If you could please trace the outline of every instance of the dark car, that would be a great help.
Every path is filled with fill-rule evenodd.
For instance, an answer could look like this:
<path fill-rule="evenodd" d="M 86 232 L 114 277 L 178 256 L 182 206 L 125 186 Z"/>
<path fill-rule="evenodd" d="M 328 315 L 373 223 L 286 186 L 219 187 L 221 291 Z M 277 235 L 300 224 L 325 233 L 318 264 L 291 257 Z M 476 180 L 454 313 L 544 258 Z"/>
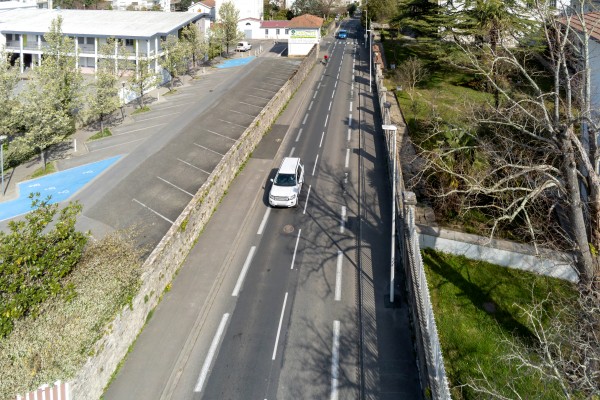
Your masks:
<path fill-rule="evenodd" d="M 341 39 L 346 39 L 348 35 L 347 31 L 345 30 L 339 30 L 338 34 L 338 38 Z"/>

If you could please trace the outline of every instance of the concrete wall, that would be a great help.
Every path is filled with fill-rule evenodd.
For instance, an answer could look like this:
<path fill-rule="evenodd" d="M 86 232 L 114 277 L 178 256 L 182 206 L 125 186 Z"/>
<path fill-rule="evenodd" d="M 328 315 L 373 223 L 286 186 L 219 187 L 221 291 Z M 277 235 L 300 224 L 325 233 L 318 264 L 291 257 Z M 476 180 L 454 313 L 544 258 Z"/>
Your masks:
<path fill-rule="evenodd" d="M 160 296 L 191 249 L 238 171 L 275 120 L 315 64 L 317 55 L 316 45 L 301 64 L 297 73 L 290 78 L 250 125 L 236 144 L 226 154 L 151 254 L 143 265 L 142 284 L 140 291 L 132 302 L 132 307 L 126 306 L 118 316 L 107 327 L 103 337 L 95 344 L 95 354 L 91 356 L 71 382 L 73 399 L 97 399 L 101 396 L 113 373 L 144 326 L 148 313 L 158 304 Z"/>

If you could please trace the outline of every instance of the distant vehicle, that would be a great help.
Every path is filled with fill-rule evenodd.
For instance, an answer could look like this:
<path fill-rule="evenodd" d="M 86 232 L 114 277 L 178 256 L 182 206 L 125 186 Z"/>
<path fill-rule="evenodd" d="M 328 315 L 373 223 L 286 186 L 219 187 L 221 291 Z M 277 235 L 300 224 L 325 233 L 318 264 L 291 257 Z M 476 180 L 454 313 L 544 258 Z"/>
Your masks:
<path fill-rule="evenodd" d="M 251 50 L 252 46 L 248 42 L 244 41 L 237 43 L 236 50 L 237 51 L 245 52 Z"/>
<path fill-rule="evenodd" d="M 347 31 L 345 30 L 339 30 L 338 34 L 338 38 L 341 39 L 346 39 L 348 35 Z"/>
<path fill-rule="evenodd" d="M 302 186 L 304 178 L 304 169 L 300 159 L 301 158 L 285 157 L 282 162 L 279 169 L 276 174 L 274 179 L 271 179 L 272 185 L 269 195 L 269 204 L 274 207 L 276 206 L 283 207 L 296 207 L 298 204 L 298 199 Z"/>

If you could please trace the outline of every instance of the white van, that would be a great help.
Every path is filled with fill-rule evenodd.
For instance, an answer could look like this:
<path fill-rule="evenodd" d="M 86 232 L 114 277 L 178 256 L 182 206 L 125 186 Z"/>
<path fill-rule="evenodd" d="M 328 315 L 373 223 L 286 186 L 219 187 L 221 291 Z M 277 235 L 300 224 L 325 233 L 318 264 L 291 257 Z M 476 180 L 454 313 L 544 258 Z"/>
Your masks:
<path fill-rule="evenodd" d="M 304 169 L 302 164 L 300 158 L 286 157 L 283 160 L 274 179 L 271 179 L 272 185 L 269 195 L 269 204 L 274 207 L 294 207 L 298 205 L 298 199 L 304 179 Z"/>
<path fill-rule="evenodd" d="M 237 51 L 245 52 L 251 50 L 252 46 L 248 42 L 244 41 L 242 41 L 237 43 L 236 50 Z"/>

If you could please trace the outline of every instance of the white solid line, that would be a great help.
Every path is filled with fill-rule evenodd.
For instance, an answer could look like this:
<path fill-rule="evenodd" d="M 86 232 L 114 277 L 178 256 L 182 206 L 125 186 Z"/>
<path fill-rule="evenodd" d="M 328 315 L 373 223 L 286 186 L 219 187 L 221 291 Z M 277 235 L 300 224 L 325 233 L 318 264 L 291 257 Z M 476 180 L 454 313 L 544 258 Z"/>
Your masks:
<path fill-rule="evenodd" d="M 346 210 L 346 206 L 342 206 L 341 211 L 341 220 L 340 233 L 344 233 L 345 228 Z"/>
<path fill-rule="evenodd" d="M 307 213 L 306 212 L 307 204 L 308 204 L 308 200 L 310 195 L 311 186 L 310 184 L 307 192 L 307 195 L 304 208 L 303 210 L 303 214 Z"/>
<path fill-rule="evenodd" d="M 199 378 L 193 392 L 200 392 L 208 375 L 211 364 L 216 352 L 217 348 L 219 344 L 229 318 L 229 314 L 225 313 L 222 318 L 216 333 L 213 339 L 206 358 L 203 365 Z"/>
<path fill-rule="evenodd" d="M 332 101 L 330 101 L 328 111 L 330 111 L 332 106 Z"/>
<path fill-rule="evenodd" d="M 314 165 L 312 172 L 312 176 L 314 176 L 318 160 L 319 155 L 317 154 Z"/>
<path fill-rule="evenodd" d="M 147 127 L 137 129 L 120 133 L 119 133 L 114 136 L 119 136 L 135 132 L 149 129 L 160 126 L 167 125 L 167 123 L 160 123 L 162 124 L 158 124 Z"/>
<path fill-rule="evenodd" d="M 257 235 L 261 235 L 263 232 L 267 221 L 269 217 L 271 211 L 271 207 L 268 207 L 264 215 L 258 230 L 257 233 Z"/>
<path fill-rule="evenodd" d="M 174 112 L 174 113 L 163 115 L 152 117 L 148 117 L 150 118 L 136 120 L 136 122 L 143 122 L 155 119 L 167 117 L 171 115 L 179 114 L 182 112 Z"/>
<path fill-rule="evenodd" d="M 273 360 L 277 359 L 276 358 L 277 348 L 281 330 L 282 323 L 284 315 L 286 303 L 287 302 L 288 292 L 286 292 L 285 295 L 281 313 L 277 332 L 272 359 Z"/>
<path fill-rule="evenodd" d="M 327 115 L 326 118 L 324 125 L 325 126 L 327 126 L 328 119 L 329 115 Z"/>
<path fill-rule="evenodd" d="M 325 132 L 322 132 L 322 135 L 320 140 L 319 147 L 323 146 L 322 145 L 323 140 Z"/>
<path fill-rule="evenodd" d="M 298 132 L 298 133 L 297 137 L 295 141 L 298 142 L 300 138 L 303 128 L 300 128 Z"/>
<path fill-rule="evenodd" d="M 143 140 L 146 140 L 146 138 L 139 138 L 141 139 L 137 139 L 114 145 L 104 147 L 92 150 L 89 151 L 91 152 L 98 151 L 107 149 L 120 146 L 127 144 L 128 144 Z"/>
<path fill-rule="evenodd" d="M 236 142 L 238 142 L 238 140 L 231 138 L 213 131 L 205 128 L 202 128 L 206 131 L 210 133 L 226 139 Z"/>
<path fill-rule="evenodd" d="M 233 297 L 237 297 L 238 295 L 248 270 L 253 257 L 256 250 L 256 246 L 252 246 L 246 259 L 235 286 L 233 291 L 232 294 Z"/>
<path fill-rule="evenodd" d="M 348 148 L 346 153 L 345 164 L 345 168 L 348 168 L 349 166 L 350 152 L 350 148 Z"/>
<path fill-rule="evenodd" d="M 237 126 L 241 128 L 245 129 L 248 127 L 243 125 L 242 125 L 229 121 L 221 119 L 218 119 L 219 121 L 233 125 Z"/>
<path fill-rule="evenodd" d="M 295 150 L 295 147 L 293 147 L 290 152 L 289 157 L 292 157 Z"/>
<path fill-rule="evenodd" d="M 311 101 L 309 105 L 308 110 L 310 111 L 313 105 L 313 101 Z"/>
<path fill-rule="evenodd" d="M 204 170 L 192 164 L 181 159 L 177 158 L 177 160 L 187 165 L 200 171 L 206 173 L 204 174 L 210 175 L 210 172 Z"/>
<path fill-rule="evenodd" d="M 225 155 L 218 152 L 201 145 L 194 142 L 193 144 L 203 149 L 211 152 L 221 156 L 223 157 Z"/>
<path fill-rule="evenodd" d="M 294 264 L 296 256 L 296 254 L 298 246 L 301 233 L 301 229 L 299 229 L 297 238 L 294 250 L 291 266 L 291 270 L 292 269 L 294 268 Z"/>
<path fill-rule="evenodd" d="M 339 368 L 339 347 L 340 325 L 340 321 L 335 320 L 333 326 L 333 335 L 332 354 L 331 377 L 331 391 L 330 400 L 338 400 L 338 390 Z"/>
<path fill-rule="evenodd" d="M 228 111 L 232 112 L 248 116 L 253 117 L 253 118 L 257 116 L 255 115 L 254 115 L 242 112 L 235 110 L 231 109 Z"/>
<path fill-rule="evenodd" d="M 340 301 L 341 299 L 341 287 L 342 271 L 342 267 L 343 255 L 342 251 L 338 251 L 337 262 L 336 276 L 335 297 L 335 301 Z"/>
<path fill-rule="evenodd" d="M 305 124 L 308 117 L 308 112 L 305 116 L 303 121 L 302 124 Z"/>
<path fill-rule="evenodd" d="M 187 194 L 191 197 L 195 196 L 191 193 L 178 186 L 167 180 L 158 176 L 157 177 L 158 179 L 179 190 L 186 194 Z"/>
<path fill-rule="evenodd" d="M 352 129 L 348 128 L 347 141 L 350 141 L 351 139 L 351 130 Z"/>
<path fill-rule="evenodd" d="M 264 109 L 263 108 L 265 107 L 256 105 L 249 103 L 240 101 L 239 103 L 251 106 L 258 108 Z"/>
<path fill-rule="evenodd" d="M 168 222 L 172 224 L 175 223 L 169 219 L 141 202 L 134 198 L 131 200 L 134 201 L 147 209 L 156 215 Z"/>

